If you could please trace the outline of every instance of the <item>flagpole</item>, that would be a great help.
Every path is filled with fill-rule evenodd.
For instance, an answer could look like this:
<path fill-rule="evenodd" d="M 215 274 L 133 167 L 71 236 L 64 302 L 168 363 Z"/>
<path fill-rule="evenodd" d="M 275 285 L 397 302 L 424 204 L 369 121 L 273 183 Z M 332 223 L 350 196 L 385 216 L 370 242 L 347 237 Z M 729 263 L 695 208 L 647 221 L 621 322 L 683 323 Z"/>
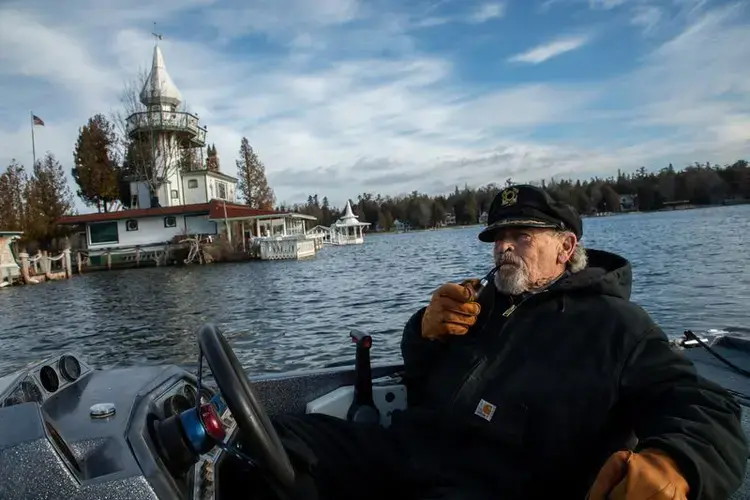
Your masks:
<path fill-rule="evenodd" d="M 36 164 L 35 145 L 34 130 L 34 126 L 33 111 L 30 111 L 31 136 L 32 140 L 32 151 L 33 159 L 32 170 Z"/>

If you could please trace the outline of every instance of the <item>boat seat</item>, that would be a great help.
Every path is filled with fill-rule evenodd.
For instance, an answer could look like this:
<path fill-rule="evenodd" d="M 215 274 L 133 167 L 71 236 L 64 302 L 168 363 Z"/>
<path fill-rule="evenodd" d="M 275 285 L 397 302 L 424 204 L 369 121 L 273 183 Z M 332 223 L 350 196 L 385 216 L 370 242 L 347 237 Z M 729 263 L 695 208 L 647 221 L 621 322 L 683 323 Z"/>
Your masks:
<path fill-rule="evenodd" d="M 378 423 L 386 428 L 390 425 L 393 412 L 399 410 L 405 410 L 407 405 L 406 386 L 398 380 L 391 377 L 373 381 L 370 357 L 370 351 L 372 344 L 371 336 L 359 330 L 352 330 L 349 335 L 356 346 L 355 363 L 355 384 L 340 387 L 306 404 L 306 413 L 320 413 L 347 420 L 365 423 Z"/>

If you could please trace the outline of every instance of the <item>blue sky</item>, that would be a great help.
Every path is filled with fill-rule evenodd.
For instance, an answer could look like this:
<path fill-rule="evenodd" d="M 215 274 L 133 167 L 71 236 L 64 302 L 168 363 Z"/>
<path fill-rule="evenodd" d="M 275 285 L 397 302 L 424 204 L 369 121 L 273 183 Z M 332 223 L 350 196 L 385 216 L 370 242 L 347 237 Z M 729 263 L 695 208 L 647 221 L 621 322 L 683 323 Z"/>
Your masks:
<path fill-rule="evenodd" d="M 327 195 L 336 206 L 364 191 L 395 195 L 416 190 L 436 194 L 465 183 L 476 186 L 511 178 L 524 182 L 557 176 L 584 178 L 643 167 L 658 169 L 671 162 L 678 168 L 694 161 L 726 163 L 750 155 L 750 6 L 746 2 L 711 0 L 520 0 L 493 1 L 453 0 L 170 0 L 70 1 L 5 0 L 0 6 L 0 132 L 0 165 L 14 157 L 27 164 L 31 162 L 29 109 L 45 120 L 47 126 L 36 129 L 38 155 L 51 149 L 69 169 L 78 129 L 93 113 L 117 111 L 121 89 L 151 62 L 153 22 L 165 38 L 161 43 L 167 68 L 191 111 L 198 113 L 219 153 L 222 170 L 232 175 L 241 137 L 246 135 L 264 162 L 278 201 L 303 202 L 309 194 Z"/>

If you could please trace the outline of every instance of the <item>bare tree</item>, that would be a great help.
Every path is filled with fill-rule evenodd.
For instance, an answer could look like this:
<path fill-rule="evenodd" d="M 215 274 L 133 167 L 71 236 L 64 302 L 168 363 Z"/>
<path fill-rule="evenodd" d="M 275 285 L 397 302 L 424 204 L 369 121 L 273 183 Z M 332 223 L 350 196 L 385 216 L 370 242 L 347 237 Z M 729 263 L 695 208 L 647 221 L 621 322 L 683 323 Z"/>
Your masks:
<path fill-rule="evenodd" d="M 125 82 L 119 96 L 119 100 L 120 106 L 112 112 L 110 121 L 114 124 L 119 138 L 118 145 L 118 151 L 120 158 L 125 158 L 130 141 L 128 134 L 127 118 L 136 113 L 146 112 L 146 106 L 141 103 L 140 98 L 140 93 L 148 78 L 149 74 L 147 70 L 141 68 L 133 78 Z"/>

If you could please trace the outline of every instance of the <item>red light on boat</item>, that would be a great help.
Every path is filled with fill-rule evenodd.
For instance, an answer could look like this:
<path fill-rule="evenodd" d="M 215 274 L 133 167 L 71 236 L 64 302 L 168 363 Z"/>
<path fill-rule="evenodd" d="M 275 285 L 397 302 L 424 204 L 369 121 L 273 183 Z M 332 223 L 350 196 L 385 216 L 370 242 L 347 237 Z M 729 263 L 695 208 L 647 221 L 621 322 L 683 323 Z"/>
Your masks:
<path fill-rule="evenodd" d="M 362 338 L 362 346 L 367 349 L 370 349 L 372 345 L 372 338 L 369 336 Z M 356 343 L 358 342 L 357 338 L 356 338 L 352 336 L 352 343 Z"/>
<path fill-rule="evenodd" d="M 223 423 L 216 411 L 214 405 L 209 403 L 210 404 L 205 404 L 200 407 L 200 419 L 207 434 L 217 441 L 223 441 L 226 435 Z"/>

